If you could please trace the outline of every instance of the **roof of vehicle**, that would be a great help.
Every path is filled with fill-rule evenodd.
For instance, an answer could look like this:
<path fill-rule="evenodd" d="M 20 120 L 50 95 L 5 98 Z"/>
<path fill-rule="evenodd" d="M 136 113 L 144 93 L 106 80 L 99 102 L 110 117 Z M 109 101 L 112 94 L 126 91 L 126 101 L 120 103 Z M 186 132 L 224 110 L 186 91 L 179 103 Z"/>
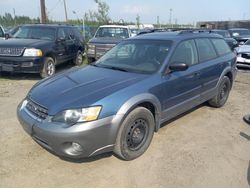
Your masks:
<path fill-rule="evenodd" d="M 156 32 L 139 35 L 127 40 L 140 39 L 144 39 L 161 40 L 179 40 L 195 38 L 203 37 L 210 38 L 223 38 L 222 36 L 217 34 L 205 32 L 200 32 L 196 33 L 189 31 L 180 31 L 176 32 Z"/>
<path fill-rule="evenodd" d="M 112 28 L 130 28 L 128 26 L 120 25 L 103 25 L 101 26 L 99 27 L 101 28 L 105 28 L 103 27 Z"/>
<path fill-rule="evenodd" d="M 35 27 L 75 27 L 72 25 L 58 24 L 23 24 L 25 25 L 21 25 L 20 27 L 24 26 Z"/>

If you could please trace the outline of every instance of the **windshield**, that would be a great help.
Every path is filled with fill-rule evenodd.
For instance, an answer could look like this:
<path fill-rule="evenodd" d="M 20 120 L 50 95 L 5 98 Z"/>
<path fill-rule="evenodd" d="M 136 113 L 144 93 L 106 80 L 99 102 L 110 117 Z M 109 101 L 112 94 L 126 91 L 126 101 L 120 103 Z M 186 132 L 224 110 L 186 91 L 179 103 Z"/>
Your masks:
<path fill-rule="evenodd" d="M 241 29 L 243 30 L 235 30 L 231 31 L 233 36 L 236 35 L 240 35 L 238 36 L 245 35 L 250 35 L 250 31 L 246 29 L 245 30 Z"/>
<path fill-rule="evenodd" d="M 129 38 L 129 36 L 128 29 L 124 28 L 106 27 L 102 27 L 100 28 L 99 28 L 95 36 L 96 37 L 98 38 L 103 37 L 107 37 L 122 38 Z"/>
<path fill-rule="evenodd" d="M 250 40 L 247 40 L 244 45 L 250 45 Z"/>
<path fill-rule="evenodd" d="M 151 74 L 157 72 L 163 63 L 167 56 L 171 47 L 172 41 L 146 40 L 128 40 L 130 41 L 125 41 L 119 44 L 113 48 L 102 57 L 96 62 L 95 66 L 107 68 L 115 69 L 123 71 L 133 72 L 145 74 Z"/>
<path fill-rule="evenodd" d="M 213 31 L 213 32 L 222 36 L 225 38 L 230 38 L 230 33 L 227 31 Z"/>
<path fill-rule="evenodd" d="M 15 38 L 32 39 L 50 40 L 55 40 L 56 30 L 55 28 L 43 27 L 19 27 L 17 31 L 16 32 L 13 37 Z"/>

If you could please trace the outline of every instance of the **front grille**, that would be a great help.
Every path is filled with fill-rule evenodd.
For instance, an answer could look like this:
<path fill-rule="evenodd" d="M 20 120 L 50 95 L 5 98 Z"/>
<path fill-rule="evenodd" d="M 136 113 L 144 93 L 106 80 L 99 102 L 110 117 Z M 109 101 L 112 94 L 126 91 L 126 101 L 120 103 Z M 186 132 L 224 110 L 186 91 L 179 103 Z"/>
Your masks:
<path fill-rule="evenodd" d="M 96 45 L 95 48 L 96 58 L 98 58 L 102 56 L 108 51 L 116 45 L 112 44 L 109 44 L 107 45 Z"/>
<path fill-rule="evenodd" d="M 243 55 L 242 53 L 242 58 L 250 59 L 250 53 L 244 53 Z"/>
<path fill-rule="evenodd" d="M 21 56 L 24 50 L 24 48 L 9 48 L 1 47 L 0 50 L 0 56 Z"/>
<path fill-rule="evenodd" d="M 37 117 L 41 119 L 46 119 L 46 118 L 48 115 L 48 110 L 40 105 L 34 102 L 29 99 L 26 106 L 27 110 L 32 114 Z"/>

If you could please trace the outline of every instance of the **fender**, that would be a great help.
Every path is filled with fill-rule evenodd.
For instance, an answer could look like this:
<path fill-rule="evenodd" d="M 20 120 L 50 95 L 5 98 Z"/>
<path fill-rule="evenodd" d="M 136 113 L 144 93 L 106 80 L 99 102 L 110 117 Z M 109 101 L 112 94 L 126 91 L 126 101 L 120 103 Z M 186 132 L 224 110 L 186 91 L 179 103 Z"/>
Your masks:
<path fill-rule="evenodd" d="M 231 67 L 227 66 L 223 71 L 221 74 L 219 79 L 216 85 L 216 91 L 218 91 L 219 85 L 221 81 L 226 74 L 230 72 L 233 76 L 233 81 L 235 77 L 235 74 Z"/>
<path fill-rule="evenodd" d="M 161 108 L 161 104 L 157 97 L 152 94 L 147 93 L 143 93 L 138 95 L 137 95 L 131 98 L 124 103 L 119 110 L 118 109 L 117 115 L 123 115 L 124 117 L 125 118 L 127 114 L 131 111 L 137 106 L 141 103 L 145 102 L 149 102 L 152 103 L 155 109 L 155 125 L 156 123 L 155 131 L 159 131 L 158 130 L 160 127 Z"/>

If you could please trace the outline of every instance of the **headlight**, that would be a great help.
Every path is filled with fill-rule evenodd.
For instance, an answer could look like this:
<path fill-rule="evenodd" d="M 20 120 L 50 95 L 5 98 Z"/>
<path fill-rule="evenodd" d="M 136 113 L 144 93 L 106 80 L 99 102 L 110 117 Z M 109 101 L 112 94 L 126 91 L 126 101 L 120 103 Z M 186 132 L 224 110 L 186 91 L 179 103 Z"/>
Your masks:
<path fill-rule="evenodd" d="M 101 110 L 101 106 L 97 106 L 93 107 L 78 109 L 72 109 L 66 110 L 62 112 L 61 112 L 52 118 L 52 121 L 55 122 L 67 123 L 68 125 L 72 125 L 76 124 L 76 123 L 93 121 L 97 119 L 99 115 Z"/>
<path fill-rule="evenodd" d="M 237 57 L 242 57 L 242 54 L 237 54 Z"/>
<path fill-rule="evenodd" d="M 23 56 L 30 57 L 41 57 L 43 54 L 41 50 L 39 49 L 29 48 L 31 49 L 27 48 L 29 49 L 25 49 Z"/>

